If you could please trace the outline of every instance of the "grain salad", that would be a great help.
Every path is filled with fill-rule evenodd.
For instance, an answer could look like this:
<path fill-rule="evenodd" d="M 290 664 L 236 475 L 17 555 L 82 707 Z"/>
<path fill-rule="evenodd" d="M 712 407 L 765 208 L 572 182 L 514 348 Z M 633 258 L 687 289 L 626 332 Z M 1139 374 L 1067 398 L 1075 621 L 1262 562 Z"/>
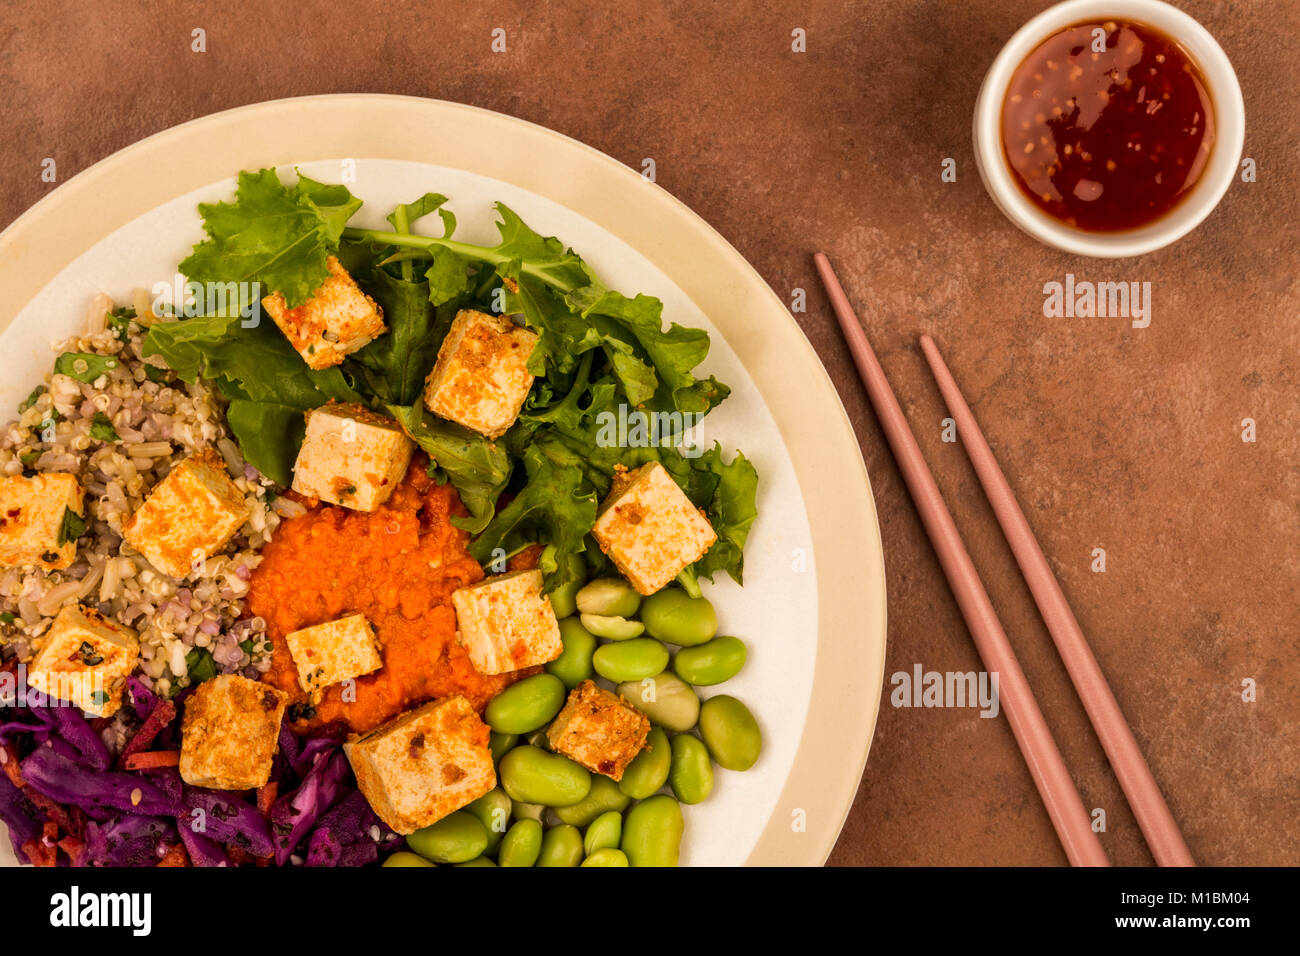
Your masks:
<path fill-rule="evenodd" d="M 191 384 L 178 380 L 159 359 L 142 356 L 144 335 L 155 321 L 147 295 L 141 289 L 133 298 L 139 307 L 118 307 L 105 294 L 94 297 L 83 333 L 53 345 L 56 367 L 19 407 L 19 415 L 0 432 L 0 476 L 72 474 L 85 492 L 85 519 L 74 562 L 66 569 L 8 568 L 0 572 L 0 654 L 26 662 L 61 608 L 80 602 L 140 632 L 140 674 L 150 681 L 155 692 L 166 697 L 210 672 L 257 677 L 271 666 L 262 619 L 240 619 L 250 576 L 260 561 L 259 552 L 286 513 L 301 512 L 301 505 L 275 499 L 273 484 L 245 462 L 225 426 L 220 395 L 201 381 Z M 122 522 L 139 509 L 146 495 L 181 460 L 207 448 L 219 452 L 249 509 L 250 518 L 226 547 L 182 582 L 161 573 L 122 537 Z"/>

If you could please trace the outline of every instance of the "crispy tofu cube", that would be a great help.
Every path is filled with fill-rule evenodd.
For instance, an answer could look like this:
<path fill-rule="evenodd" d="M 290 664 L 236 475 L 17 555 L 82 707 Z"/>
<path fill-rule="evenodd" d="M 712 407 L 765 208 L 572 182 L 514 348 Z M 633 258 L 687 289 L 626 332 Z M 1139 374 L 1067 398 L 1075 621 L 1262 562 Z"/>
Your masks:
<path fill-rule="evenodd" d="M 326 260 L 330 275 L 304 304 L 290 309 L 281 293 L 275 292 L 262 298 L 262 305 L 310 368 L 318 370 L 338 365 L 350 354 L 362 348 L 386 330 L 381 309 L 356 283 L 335 257 L 331 256 Z"/>
<path fill-rule="evenodd" d="M 463 309 L 457 315 L 439 350 L 438 359 L 426 382 L 425 405 L 433 413 L 494 439 L 504 434 L 516 419 L 535 379 L 526 366 L 539 337 L 535 333 L 515 325 L 509 318 Z"/>
<path fill-rule="evenodd" d="M 267 784 L 278 747 L 281 722 L 287 703 L 286 695 L 269 685 L 237 675 L 221 675 L 199 684 L 184 705 L 179 773 L 189 785 L 224 790 L 246 790 Z"/>
<path fill-rule="evenodd" d="M 135 668 L 139 652 L 138 635 L 134 630 L 100 615 L 95 609 L 69 604 L 61 610 L 42 639 L 37 653 L 28 669 L 27 684 L 55 698 L 75 704 L 88 714 L 99 717 L 110 717 L 118 711 L 128 676 Z"/>
<path fill-rule="evenodd" d="M 650 462 L 617 478 L 599 511 L 592 534 L 603 551 L 640 594 L 647 595 L 654 593 L 673 580 L 686 567 L 703 556 L 717 538 L 708 520 L 695 506 L 660 463 Z"/>
<path fill-rule="evenodd" d="M 83 492 L 76 478 L 69 474 L 40 474 L 29 478 L 20 476 L 0 478 L 0 566 L 19 567 L 37 567 L 50 570 L 67 568 L 75 558 L 78 537 L 83 527 Z"/>
<path fill-rule="evenodd" d="M 426 704 L 405 713 L 365 735 L 353 738 L 343 746 L 358 782 L 358 787 L 378 816 L 395 831 L 406 835 L 433 823 L 490 791 L 497 783 L 489 742 L 489 729 L 465 698 L 457 696 Z"/>
<path fill-rule="evenodd" d="M 651 726 L 647 717 L 623 699 L 587 680 L 579 684 L 570 694 L 564 706 L 547 731 L 548 740 L 555 751 L 565 755 L 592 771 L 603 774 L 616 781 L 620 780 L 627 766 L 644 746 Z"/>
<path fill-rule="evenodd" d="M 195 571 L 200 563 L 220 550 L 249 518 L 250 510 L 243 495 L 228 475 L 224 461 L 215 451 L 209 449 L 179 462 L 166 477 L 153 488 L 141 507 L 124 522 L 122 528 L 125 539 L 157 569 L 177 579 L 183 579 Z"/>
<path fill-rule="evenodd" d="M 286 641 L 298 673 L 299 684 L 304 691 L 315 698 L 327 686 L 376 671 L 383 665 L 373 630 L 363 614 L 354 614 L 337 620 L 294 631 L 286 635 Z"/>
<path fill-rule="evenodd" d="M 549 662 L 564 651 L 558 625 L 549 597 L 542 595 L 543 577 L 540 570 L 526 570 L 490 577 L 474 585 L 453 592 L 452 599 L 457 615 L 459 642 L 467 648 L 470 659 L 476 670 L 485 675 L 495 675 Z"/>
<path fill-rule="evenodd" d="M 375 413 L 361 405 L 332 402 L 307 412 L 305 437 L 295 463 L 292 489 L 301 494 L 358 511 L 373 512 L 389 498 L 404 476 L 415 446 L 395 420 Z"/>

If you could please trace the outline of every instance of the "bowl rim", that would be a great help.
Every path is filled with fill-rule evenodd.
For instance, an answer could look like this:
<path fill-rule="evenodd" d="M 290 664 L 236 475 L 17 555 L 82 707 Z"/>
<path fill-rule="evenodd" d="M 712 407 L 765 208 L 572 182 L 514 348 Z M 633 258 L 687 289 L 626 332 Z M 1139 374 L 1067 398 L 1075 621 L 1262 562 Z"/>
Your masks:
<path fill-rule="evenodd" d="M 1072 253 L 1101 258 L 1116 258 L 1140 255 L 1167 246 L 1189 233 L 1212 212 L 1236 177 L 1245 138 L 1245 108 L 1240 86 L 1229 58 L 1211 34 L 1190 15 L 1160 0 L 1066 0 L 1037 14 L 1017 30 L 1002 48 L 988 70 L 980 88 L 973 117 L 973 144 L 977 168 L 991 200 L 1018 228 L 1047 245 Z M 1001 139 L 1001 108 L 1013 72 L 1035 47 L 1053 33 L 1084 20 L 1103 17 L 1137 22 L 1156 28 L 1178 42 L 1202 70 L 1215 112 L 1217 139 L 1201 181 L 1171 211 L 1144 227 L 1115 233 L 1090 233 L 1067 226 L 1033 205 L 1016 185 L 1005 161 Z"/>
<path fill-rule="evenodd" d="M 69 263 L 113 231 L 168 200 L 233 176 L 240 169 L 363 156 L 461 168 L 527 189 L 576 212 L 634 247 L 665 274 L 708 315 L 757 383 L 799 382 L 768 405 L 792 459 L 812 534 L 810 570 L 816 574 L 818 640 L 806 720 L 790 770 L 746 865 L 821 865 L 833 850 L 863 776 L 883 695 L 887 636 L 885 565 L 880 526 L 861 447 L 836 388 L 810 341 L 780 297 L 725 238 L 682 202 L 626 164 L 568 136 L 505 114 L 453 102 L 393 94 L 337 93 L 264 101 L 208 115 L 153 134 L 114 153 L 61 184 L 0 232 L 0 332 Z M 770 316 L 762 335 L 752 334 L 758 314 Z"/>

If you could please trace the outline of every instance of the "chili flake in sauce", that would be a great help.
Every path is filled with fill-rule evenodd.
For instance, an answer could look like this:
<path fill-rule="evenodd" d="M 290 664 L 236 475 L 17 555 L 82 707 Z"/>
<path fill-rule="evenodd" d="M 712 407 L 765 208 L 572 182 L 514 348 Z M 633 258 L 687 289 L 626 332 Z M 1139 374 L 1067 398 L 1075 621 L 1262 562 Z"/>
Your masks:
<path fill-rule="evenodd" d="M 1171 211 L 1187 194 L 1203 173 L 1215 140 L 1213 108 L 1208 89 L 1198 67 L 1174 40 L 1150 27 L 1133 22 L 1109 21 L 1080 23 L 1046 39 L 1015 69 L 1002 110 L 1002 141 L 1007 162 L 1021 190 L 1045 213 L 1069 225 L 1095 233 L 1138 229 Z"/>

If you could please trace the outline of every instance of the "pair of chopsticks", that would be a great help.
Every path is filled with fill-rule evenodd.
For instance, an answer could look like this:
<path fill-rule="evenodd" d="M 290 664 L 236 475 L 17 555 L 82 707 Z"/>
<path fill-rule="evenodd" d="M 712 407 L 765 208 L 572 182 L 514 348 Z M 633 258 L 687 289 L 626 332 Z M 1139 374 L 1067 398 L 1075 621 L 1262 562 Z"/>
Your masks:
<path fill-rule="evenodd" d="M 986 669 L 999 674 L 1000 700 L 1018 744 L 1071 865 L 1108 866 L 1109 861 L 983 585 L 889 383 L 825 254 L 813 257 L 863 383 Z M 1160 866 L 1195 866 L 1193 858 L 1080 627 L 995 458 L 931 337 L 922 335 L 921 346 L 983 488 L 1156 861 Z"/>

